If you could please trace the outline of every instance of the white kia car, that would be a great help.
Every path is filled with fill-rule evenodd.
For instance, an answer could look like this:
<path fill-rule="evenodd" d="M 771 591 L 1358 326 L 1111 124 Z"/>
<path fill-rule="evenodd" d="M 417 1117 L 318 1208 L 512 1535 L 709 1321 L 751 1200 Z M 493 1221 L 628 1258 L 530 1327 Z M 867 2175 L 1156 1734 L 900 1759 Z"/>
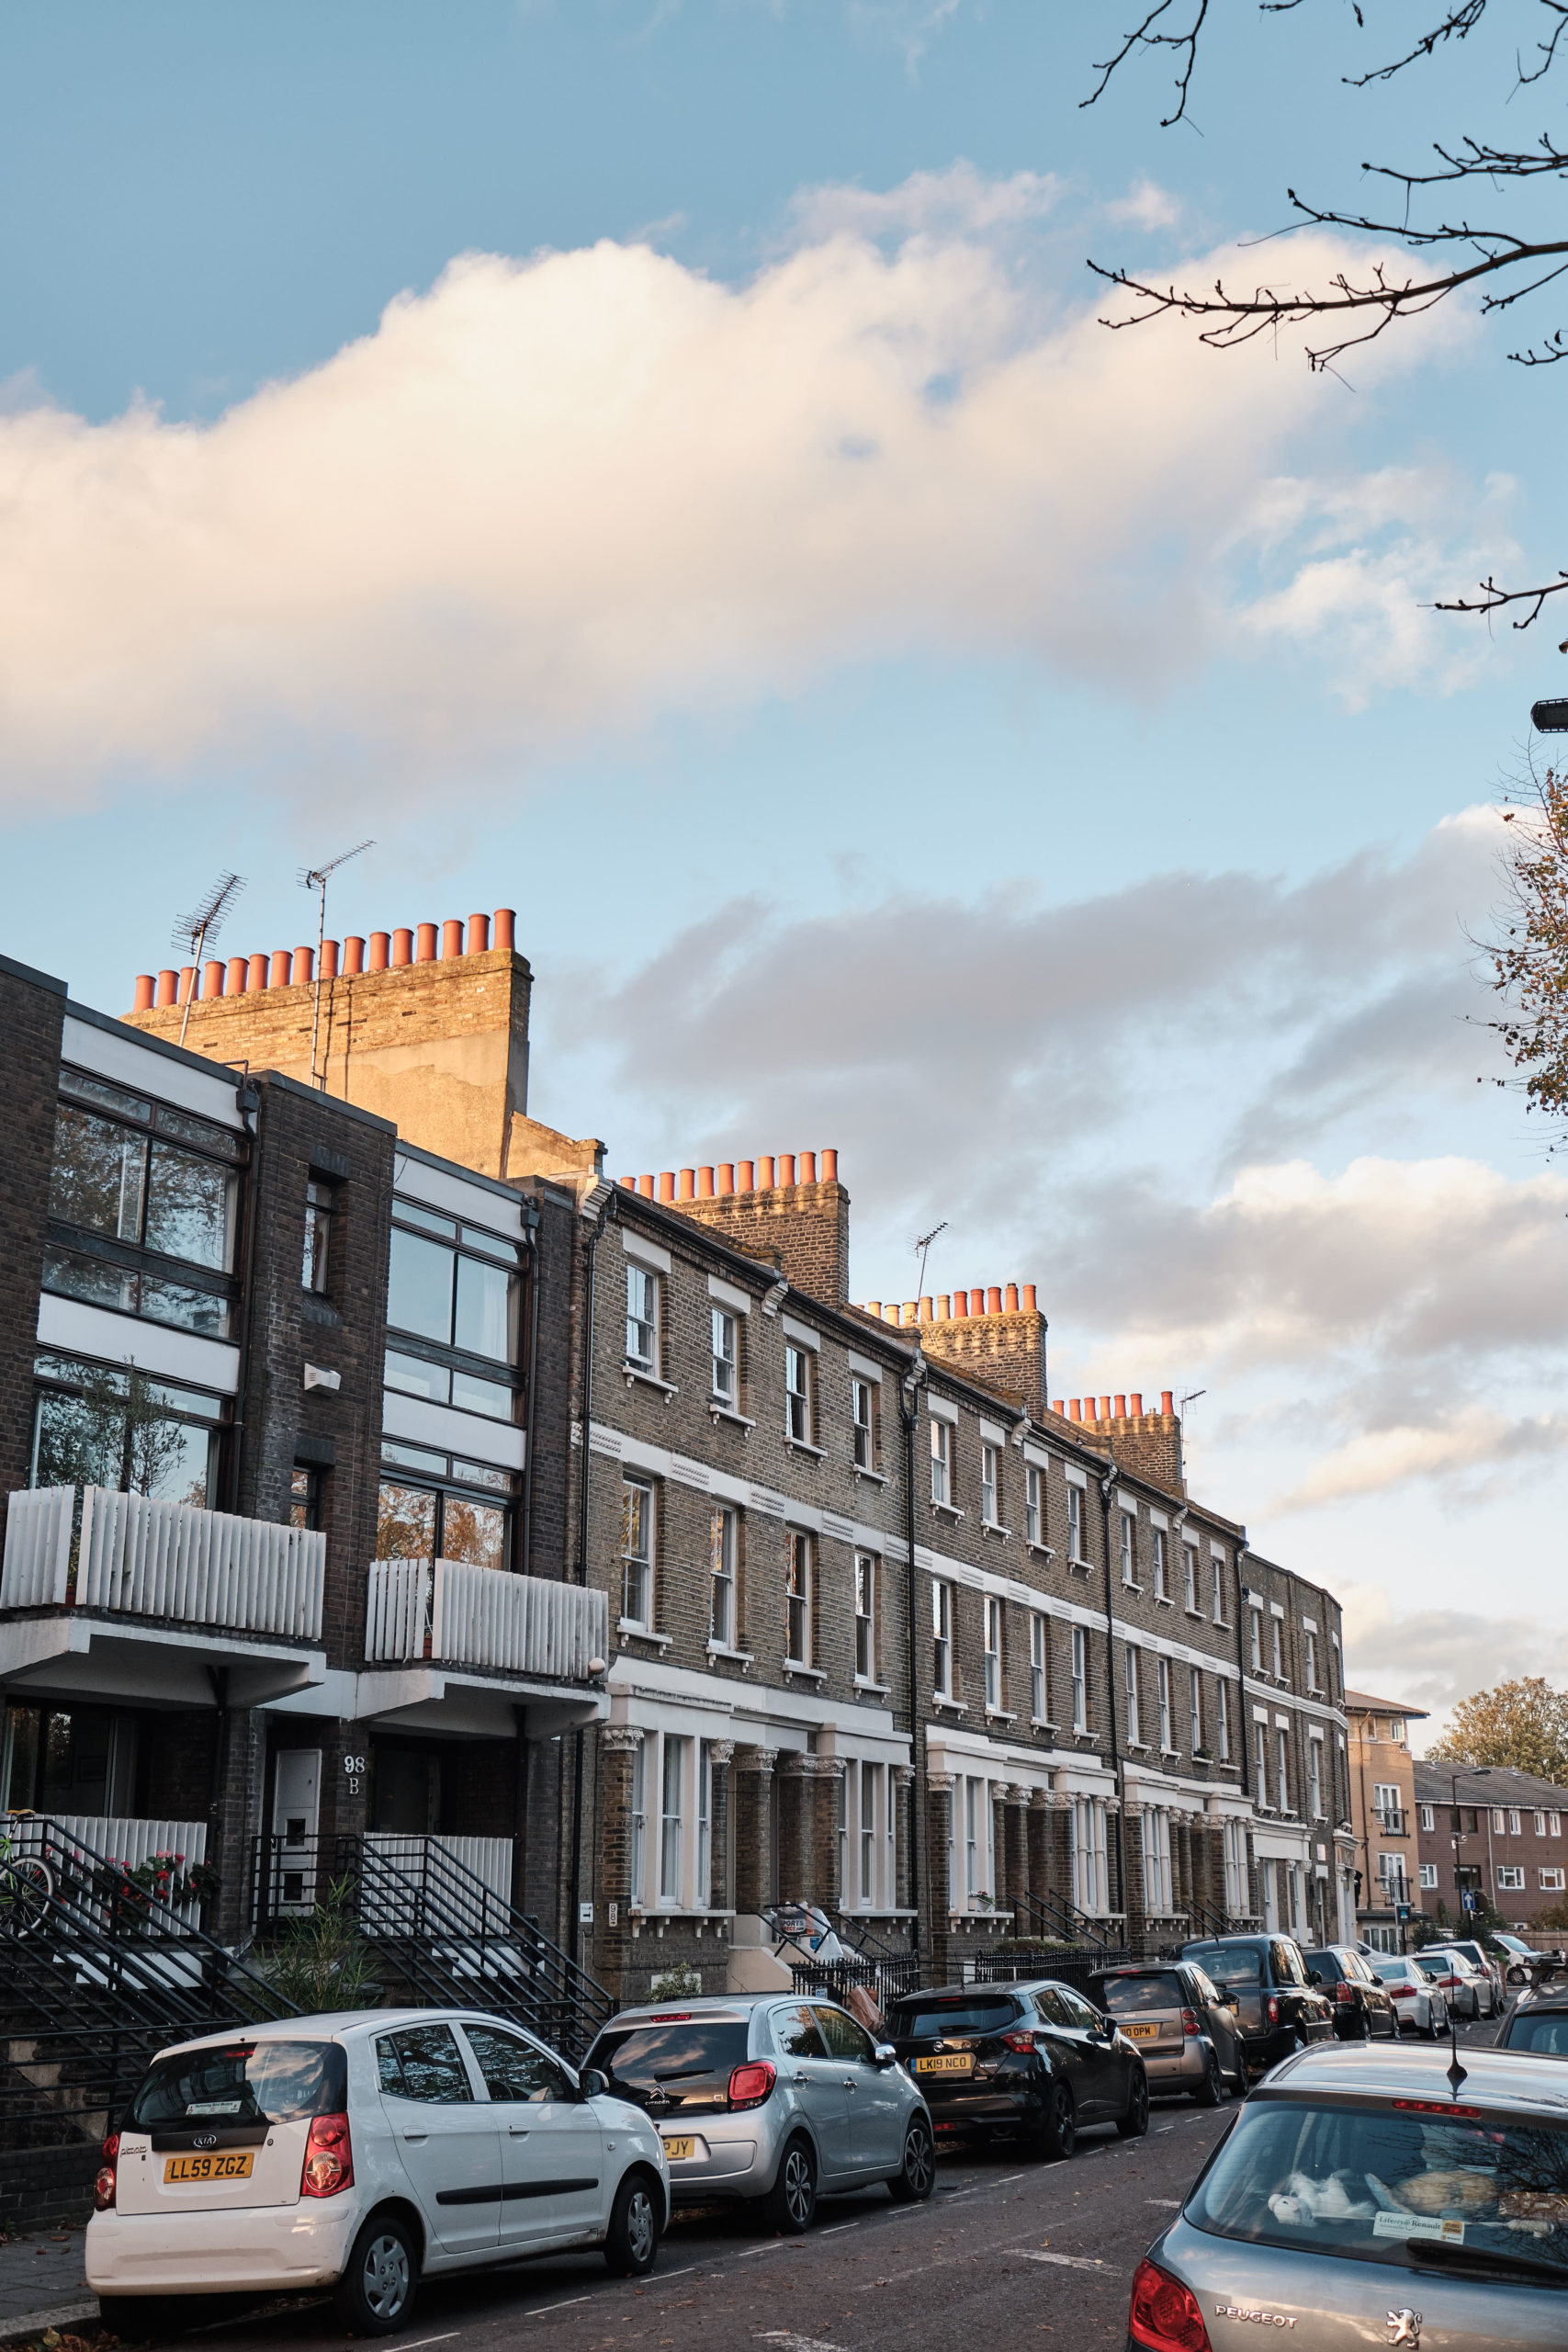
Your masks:
<path fill-rule="evenodd" d="M 610 2096 L 603 2075 L 581 2074 L 524 2030 L 489 2015 L 428 2009 L 339 2013 L 269 2023 L 171 2048 L 157 2057 L 106 2149 L 86 2238 L 86 2273 L 110 2330 L 129 2338 L 164 2325 L 174 2317 L 165 2297 L 332 2289 L 343 2321 L 356 2334 L 388 2332 L 405 2319 L 419 2278 L 538 2254 L 598 2246 L 613 2272 L 637 2277 L 652 2268 L 670 2209 L 669 2170 L 658 2129 L 641 2110 Z"/>

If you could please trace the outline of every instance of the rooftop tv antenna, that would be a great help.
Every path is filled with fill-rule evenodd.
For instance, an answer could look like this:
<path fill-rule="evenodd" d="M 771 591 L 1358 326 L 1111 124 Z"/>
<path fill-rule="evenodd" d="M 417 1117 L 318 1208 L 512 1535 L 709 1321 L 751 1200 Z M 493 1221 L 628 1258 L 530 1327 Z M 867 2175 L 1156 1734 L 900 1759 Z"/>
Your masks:
<path fill-rule="evenodd" d="M 326 888 L 329 876 L 340 867 L 375 845 L 373 840 L 367 839 L 322 865 L 301 871 L 299 877 L 301 887 L 317 892 L 319 900 L 318 944 L 315 961 L 311 1043 L 311 1085 L 324 1091 L 326 1088 L 326 1071 L 324 1066 L 318 1079 L 317 1065 L 322 952 L 324 941 Z"/>
<path fill-rule="evenodd" d="M 917 1299 L 922 1296 L 927 1258 L 931 1245 L 940 1233 L 947 1228 L 947 1221 L 944 1220 L 923 1236 L 916 1238 L 911 1246 L 913 1250 L 919 1253 L 920 1261 L 919 1274 L 916 1289 Z"/>
<path fill-rule="evenodd" d="M 186 994 L 179 1040 L 184 1046 L 191 1005 L 199 981 L 201 959 L 204 948 L 214 942 L 235 900 L 245 887 L 245 878 L 231 872 L 220 874 L 197 906 L 177 921 L 171 934 L 171 945 L 184 957 L 188 956 L 193 968 L 191 987 Z"/>

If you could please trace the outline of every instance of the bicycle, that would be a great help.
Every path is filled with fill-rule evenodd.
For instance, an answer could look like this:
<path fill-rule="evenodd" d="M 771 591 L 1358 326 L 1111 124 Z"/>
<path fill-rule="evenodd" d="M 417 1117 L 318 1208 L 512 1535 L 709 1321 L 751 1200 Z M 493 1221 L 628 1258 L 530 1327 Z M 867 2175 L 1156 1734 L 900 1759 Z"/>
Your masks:
<path fill-rule="evenodd" d="M 55 1894 L 55 1877 L 51 1867 L 39 1856 L 17 1853 L 9 1832 L 0 1832 L 0 1937 L 21 1938 L 32 1933 L 46 1917 Z"/>

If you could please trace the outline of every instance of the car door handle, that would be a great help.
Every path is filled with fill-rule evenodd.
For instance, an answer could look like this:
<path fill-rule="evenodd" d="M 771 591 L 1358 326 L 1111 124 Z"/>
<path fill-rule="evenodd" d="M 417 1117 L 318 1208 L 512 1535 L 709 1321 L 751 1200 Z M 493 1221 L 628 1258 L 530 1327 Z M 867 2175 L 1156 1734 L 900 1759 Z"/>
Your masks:
<path fill-rule="evenodd" d="M 792 2079 L 797 2084 L 807 2084 L 810 2078 L 805 2072 L 796 2072 Z"/>
<path fill-rule="evenodd" d="M 853 2076 L 847 2076 L 843 2079 L 845 2088 L 853 2093 L 859 2087 Z"/>
<path fill-rule="evenodd" d="M 426 2131 L 405 2130 L 402 2135 L 406 2141 L 416 2143 L 422 2143 L 428 2139 L 429 2135 Z"/>
<path fill-rule="evenodd" d="M 509 2128 L 509 2136 L 515 2137 L 524 2137 L 528 2136 L 530 2127 L 512 2125 Z"/>

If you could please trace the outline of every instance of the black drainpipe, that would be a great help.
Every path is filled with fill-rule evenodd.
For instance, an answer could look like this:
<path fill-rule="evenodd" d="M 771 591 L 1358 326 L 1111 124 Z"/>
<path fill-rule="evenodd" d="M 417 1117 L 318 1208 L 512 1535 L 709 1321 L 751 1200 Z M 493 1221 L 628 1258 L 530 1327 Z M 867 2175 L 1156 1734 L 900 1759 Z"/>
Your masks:
<path fill-rule="evenodd" d="M 253 1114 L 260 1111 L 260 1095 L 244 1074 L 236 1083 L 236 1102 L 250 1145 L 245 1171 L 245 1227 L 241 1273 L 239 1361 L 236 1409 L 227 1432 L 228 1456 L 222 1484 L 228 1510 L 240 1512 L 241 1452 L 248 1385 L 253 1324 L 252 1303 L 256 1235 L 259 1219 L 259 1180 L 261 1165 L 260 1123 L 253 1124 Z"/>
<path fill-rule="evenodd" d="M 1236 1550 L 1235 1560 L 1237 1600 L 1236 1618 L 1236 1652 L 1241 1679 L 1238 1688 L 1242 1781 L 1242 1792 L 1250 1798 L 1253 1793 L 1251 1784 L 1251 1753 L 1254 1727 L 1247 1688 L 1247 1662 L 1244 1631 L 1247 1589 L 1244 1582 L 1242 1570 L 1246 1549 L 1245 1541 Z"/>
<path fill-rule="evenodd" d="M 914 1363 L 900 1380 L 899 1408 L 904 1437 L 906 1522 L 908 1572 L 908 1699 L 912 1765 L 910 1832 L 908 1860 L 912 1947 L 918 1961 L 921 1949 L 920 1894 L 924 1877 L 921 1858 L 927 1835 L 925 1753 L 919 1712 L 919 1620 L 915 1555 L 915 1440 L 919 1423 L 918 1387 L 925 1368 L 919 1349 Z"/>
<path fill-rule="evenodd" d="M 1117 1794 L 1116 1830 L 1113 1847 L 1116 1873 L 1116 1899 L 1112 1907 L 1122 1915 L 1124 1933 L 1126 1926 L 1124 1826 L 1125 1789 L 1123 1764 L 1120 1747 L 1118 1718 L 1121 1697 L 1114 1670 L 1114 1624 L 1111 1576 L 1111 1494 L 1118 1476 L 1112 1456 L 1108 1453 L 1106 1473 L 1100 1482 L 1105 1553 L 1104 1574 L 1110 1728 L 1114 1781 Z"/>
<path fill-rule="evenodd" d="M 536 1420 L 536 1370 L 539 1321 L 540 1253 L 538 1244 L 539 1217 L 536 1210 L 531 1212 L 529 1284 L 530 1297 L 527 1381 L 525 1412 L 525 1454 L 524 1478 L 522 1556 L 521 1573 L 530 1574 Z"/>
<path fill-rule="evenodd" d="M 589 1580 L 591 1428 L 592 1418 L 596 1249 L 604 1227 L 613 1216 L 615 1197 L 613 1191 L 588 1237 L 585 1256 L 585 1288 L 583 1319 L 583 1348 L 581 1389 L 581 1445 L 580 1516 L 577 1582 L 585 1587 Z M 575 1734 L 573 1826 L 571 1838 L 570 1949 L 573 1960 L 581 1959 L 581 1905 L 584 1737 L 581 1725 Z"/>

